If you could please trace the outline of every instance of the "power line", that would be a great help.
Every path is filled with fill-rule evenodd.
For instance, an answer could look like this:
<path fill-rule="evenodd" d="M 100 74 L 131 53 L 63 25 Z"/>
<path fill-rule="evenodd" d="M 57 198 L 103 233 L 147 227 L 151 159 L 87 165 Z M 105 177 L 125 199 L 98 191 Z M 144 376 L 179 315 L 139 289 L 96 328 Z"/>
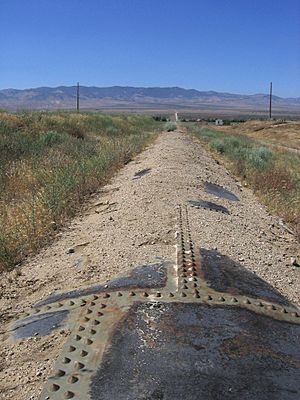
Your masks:
<path fill-rule="evenodd" d="M 272 82 L 270 82 L 270 88 L 269 103 L 269 117 L 271 120 L 272 116 Z"/>
<path fill-rule="evenodd" d="M 77 112 L 79 112 L 80 105 L 79 102 L 79 95 L 80 97 L 79 88 L 79 82 L 77 82 Z"/>

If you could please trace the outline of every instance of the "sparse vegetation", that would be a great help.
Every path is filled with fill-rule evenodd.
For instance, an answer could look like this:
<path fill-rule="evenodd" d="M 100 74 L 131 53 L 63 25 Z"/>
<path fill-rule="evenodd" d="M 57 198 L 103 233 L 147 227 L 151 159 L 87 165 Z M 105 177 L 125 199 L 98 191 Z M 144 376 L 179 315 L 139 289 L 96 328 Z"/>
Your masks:
<path fill-rule="evenodd" d="M 107 181 L 118 168 L 126 163 L 154 137 L 153 132 L 162 125 L 149 117 L 139 116 L 112 116 L 96 113 L 77 114 L 73 113 L 50 113 L 40 112 L 11 114 L 0 111 L 0 270 L 10 267 L 23 260 L 25 256 L 34 252 L 74 213 L 85 197 Z"/>
<path fill-rule="evenodd" d="M 216 156 L 220 155 L 230 169 L 241 178 L 244 183 L 251 185 L 262 201 L 274 212 L 293 226 L 297 236 L 300 240 L 300 156 L 286 151 L 270 149 L 253 139 L 243 135 L 230 135 L 223 132 L 203 127 L 201 128 L 194 124 L 188 124 L 189 131 L 203 142 Z"/>
<path fill-rule="evenodd" d="M 177 129 L 177 124 L 175 122 L 169 121 L 170 122 L 166 122 L 164 126 L 164 130 L 169 131 L 167 132 L 173 131 Z"/>

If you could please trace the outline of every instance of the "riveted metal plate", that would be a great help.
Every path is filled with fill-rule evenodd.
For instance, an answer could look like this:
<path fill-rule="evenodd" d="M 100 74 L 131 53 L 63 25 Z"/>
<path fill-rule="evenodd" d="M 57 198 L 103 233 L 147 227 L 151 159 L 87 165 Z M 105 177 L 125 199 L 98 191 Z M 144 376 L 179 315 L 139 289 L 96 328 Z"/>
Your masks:
<path fill-rule="evenodd" d="M 41 400 L 76 399 L 130 399 L 224 399 L 297 399 L 300 392 L 300 312 L 269 286 L 247 274 L 240 265 L 238 274 L 233 273 L 229 267 L 230 259 L 220 261 L 221 254 L 214 258 L 209 250 L 201 249 L 201 256 L 193 241 L 187 207 L 178 207 L 176 259 L 175 265 L 168 263 L 165 269 L 166 278 L 146 287 L 131 285 L 116 288 L 112 285 L 104 291 L 72 299 L 66 299 L 42 306 L 37 312 L 52 312 L 54 307 L 73 308 L 69 313 L 70 335 L 41 395 Z"/>
<path fill-rule="evenodd" d="M 219 197 L 226 199 L 230 201 L 239 201 L 239 198 L 234 194 L 230 191 L 219 185 L 209 182 L 205 181 L 204 184 L 204 190 L 208 193 L 213 195 Z"/>

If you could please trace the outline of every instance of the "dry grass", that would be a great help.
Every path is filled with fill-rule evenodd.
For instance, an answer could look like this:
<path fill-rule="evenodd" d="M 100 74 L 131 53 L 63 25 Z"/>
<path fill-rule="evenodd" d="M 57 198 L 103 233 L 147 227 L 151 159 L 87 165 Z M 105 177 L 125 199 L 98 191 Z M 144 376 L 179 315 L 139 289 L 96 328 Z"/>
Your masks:
<path fill-rule="evenodd" d="M 213 128 L 218 131 L 225 132 L 231 134 L 242 134 L 248 136 L 252 138 L 261 140 L 267 142 L 267 143 L 300 150 L 300 121 L 292 121 L 288 122 L 280 121 L 267 121 L 251 120 L 244 123 L 233 124 L 229 126 L 217 126 Z"/>
<path fill-rule="evenodd" d="M 70 217 L 87 196 L 108 180 L 116 170 L 126 163 L 146 145 L 156 135 L 152 133 L 162 126 L 148 117 L 134 116 L 112 116 L 100 114 L 44 113 L 32 113 L 10 114 L 3 112 L 0 115 L 0 270 L 6 269 L 22 261 L 24 257 L 35 252 L 38 248 L 49 240 L 66 219 Z"/>
<path fill-rule="evenodd" d="M 248 136 L 237 134 L 231 135 L 224 131 L 224 127 L 217 130 L 206 127 L 201 128 L 196 125 L 189 124 L 187 129 L 203 142 L 209 151 L 212 151 L 215 156 L 225 162 L 226 166 L 245 183 L 249 184 L 254 190 L 262 202 L 268 206 L 269 210 L 284 219 L 284 221 L 292 226 L 299 240 L 300 238 L 300 155 L 279 149 L 262 146 L 261 142 L 253 139 Z"/>

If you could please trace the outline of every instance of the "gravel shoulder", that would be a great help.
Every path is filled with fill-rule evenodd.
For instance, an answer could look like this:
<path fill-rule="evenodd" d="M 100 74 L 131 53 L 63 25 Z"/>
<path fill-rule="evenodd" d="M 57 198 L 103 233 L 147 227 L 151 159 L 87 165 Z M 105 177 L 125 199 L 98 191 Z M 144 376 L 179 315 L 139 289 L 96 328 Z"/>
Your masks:
<path fill-rule="evenodd" d="M 204 209 L 190 208 L 190 218 L 193 240 L 199 248 L 215 249 L 259 276 L 275 288 L 292 303 L 299 306 L 300 268 L 292 267 L 290 261 L 291 257 L 300 258 L 299 247 L 292 235 L 279 226 L 275 217 L 269 215 L 265 207 L 258 202 L 250 189 L 241 187 L 224 167 L 220 165 L 209 156 L 201 145 L 181 130 L 173 132 L 163 132 L 154 143 L 127 165 L 104 187 L 88 201 L 83 212 L 72 221 L 57 237 L 53 243 L 16 270 L 2 275 L 0 286 L 1 332 L 5 332 L 10 321 L 26 309 L 49 294 L 92 285 L 108 280 L 117 274 L 135 266 L 151 262 L 161 258 L 175 262 L 175 241 L 176 205 L 199 199 L 214 202 L 224 206 L 230 211 L 229 215 Z M 12 343 L 5 341 L 1 343 L 0 357 L 0 399 L 22 400 L 37 399 L 43 384 L 50 372 L 53 364 L 69 334 L 68 330 L 59 330 L 46 337 L 37 337 Z M 221 185 L 239 197 L 240 201 L 234 202 L 216 197 L 204 191 L 203 180 Z M 146 173 L 135 177 L 135 173 L 147 169 Z"/>

